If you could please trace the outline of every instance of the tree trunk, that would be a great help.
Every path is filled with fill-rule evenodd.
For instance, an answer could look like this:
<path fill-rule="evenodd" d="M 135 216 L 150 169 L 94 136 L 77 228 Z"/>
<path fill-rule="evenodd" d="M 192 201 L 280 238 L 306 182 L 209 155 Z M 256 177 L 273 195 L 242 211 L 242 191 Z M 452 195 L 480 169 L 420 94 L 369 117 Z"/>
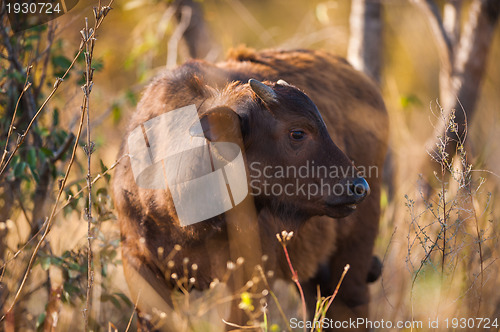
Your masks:
<path fill-rule="evenodd" d="M 378 83 L 380 83 L 380 78 L 382 37 L 381 3 L 377 0 L 352 0 L 352 4 L 350 18 L 350 35 L 347 60 L 357 69 L 363 72 L 372 78 Z"/>
<path fill-rule="evenodd" d="M 190 8 L 190 18 L 189 23 L 183 33 L 183 39 L 188 47 L 189 53 L 192 58 L 197 58 L 202 59 L 207 57 L 212 50 L 215 44 L 209 28 L 205 20 L 202 8 L 200 2 L 192 0 L 175 0 L 176 9 L 175 16 L 178 23 L 181 24 L 183 15 L 183 8 L 184 10 L 184 16 L 186 7 Z"/>
<path fill-rule="evenodd" d="M 456 133 L 446 132 L 450 139 L 446 152 L 450 161 L 457 152 L 457 141 L 464 141 L 468 123 L 473 117 L 487 63 L 487 59 L 491 46 L 492 40 L 500 14 L 500 0 L 474 0 L 470 7 L 469 17 L 463 29 L 463 34 L 459 37 L 459 14 L 461 6 L 461 0 L 449 0 L 445 7 L 445 18 L 442 22 L 437 6 L 433 0 L 412 0 L 426 12 L 438 44 L 438 50 L 441 60 L 440 83 L 440 103 L 444 111 L 444 120 L 440 120 L 433 135 L 426 144 L 427 149 L 436 160 L 440 161 L 442 156 L 437 147 L 439 143 L 439 137 L 444 135 L 451 114 L 455 109 L 455 121 L 458 126 Z"/>

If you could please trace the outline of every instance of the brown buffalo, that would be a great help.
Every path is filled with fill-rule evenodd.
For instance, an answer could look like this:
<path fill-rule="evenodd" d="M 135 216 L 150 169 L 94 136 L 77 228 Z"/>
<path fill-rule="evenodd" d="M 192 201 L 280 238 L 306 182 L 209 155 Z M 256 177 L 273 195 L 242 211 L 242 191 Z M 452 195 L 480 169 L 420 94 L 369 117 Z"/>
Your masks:
<path fill-rule="evenodd" d="M 232 142 L 242 151 L 246 173 L 246 186 L 250 194 L 232 209 L 203 221 L 183 226 L 172 200 L 175 193 L 172 189 L 149 189 L 138 186 L 129 159 L 117 166 L 113 188 L 121 228 L 124 269 L 131 293 L 144 317 L 171 304 L 171 291 L 176 285 L 175 277 L 186 274 L 193 279 L 192 288 L 207 289 L 214 278 L 221 278 L 226 272 L 226 262 L 242 256 L 246 263 L 242 278 L 250 277 L 262 254 L 268 256 L 264 269 L 275 271 L 275 277 L 289 280 L 290 272 L 276 235 L 283 230 L 294 231 L 295 235 L 288 245 L 291 259 L 304 287 L 311 311 L 318 283 L 324 295 L 332 292 L 346 264 L 350 264 L 351 268 L 342 286 L 331 315 L 337 319 L 367 317 L 369 298 L 367 280 L 376 279 L 377 274 L 372 252 L 380 214 L 380 178 L 387 145 L 388 121 L 384 104 L 376 86 L 342 59 L 320 51 L 254 51 L 243 49 L 234 52 L 226 62 L 213 64 L 198 60 L 191 61 L 156 78 L 146 90 L 130 123 L 128 135 L 148 121 L 168 112 L 190 105 L 195 105 L 202 131 L 190 129 L 190 136 L 206 138 L 212 152 L 212 171 L 217 158 L 224 159 L 224 151 L 217 157 L 217 142 Z M 305 176 L 276 173 L 291 168 L 354 170 L 335 176 L 316 173 Z M 294 190 L 309 185 L 346 188 L 343 192 Z M 266 192 L 266 188 L 284 188 L 291 183 L 293 194 Z M 178 168 L 184 173 L 192 173 L 197 166 L 195 162 Z M 131 153 L 126 138 L 120 153 Z M 376 174 L 368 174 L 365 170 L 377 170 Z M 168 147 L 169 141 L 160 143 Z"/>

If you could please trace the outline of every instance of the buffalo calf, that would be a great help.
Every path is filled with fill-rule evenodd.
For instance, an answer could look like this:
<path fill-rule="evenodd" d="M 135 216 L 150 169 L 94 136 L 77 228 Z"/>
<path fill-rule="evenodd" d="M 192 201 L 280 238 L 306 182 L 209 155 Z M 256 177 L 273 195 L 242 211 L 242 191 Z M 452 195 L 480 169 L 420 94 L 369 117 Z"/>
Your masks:
<path fill-rule="evenodd" d="M 214 279 L 222 280 L 227 273 L 228 261 L 243 263 L 228 282 L 236 290 L 256 274 L 255 266 L 261 264 L 265 270 L 272 270 L 275 278 L 290 280 L 291 274 L 281 245 L 275 237 L 284 230 L 295 232 L 286 247 L 306 293 L 310 314 L 314 309 L 317 283 L 324 295 L 333 291 L 346 264 L 351 266 L 329 316 L 338 319 L 367 317 L 369 298 L 367 282 L 377 278 L 381 267 L 372 254 L 380 213 L 380 178 L 387 145 L 388 123 L 385 107 L 376 86 L 342 59 L 321 51 L 256 51 L 241 49 L 232 53 L 227 61 L 215 64 L 196 59 L 158 76 L 147 88 L 132 118 L 120 152 L 130 156 L 117 166 L 112 188 L 121 228 L 124 270 L 133 299 L 137 301 L 143 330 L 155 328 L 148 318 L 172 305 L 171 291 L 179 286 L 180 277 L 185 278 L 185 289 L 207 289 Z M 244 325 L 248 318 L 232 309 L 231 320 Z"/>

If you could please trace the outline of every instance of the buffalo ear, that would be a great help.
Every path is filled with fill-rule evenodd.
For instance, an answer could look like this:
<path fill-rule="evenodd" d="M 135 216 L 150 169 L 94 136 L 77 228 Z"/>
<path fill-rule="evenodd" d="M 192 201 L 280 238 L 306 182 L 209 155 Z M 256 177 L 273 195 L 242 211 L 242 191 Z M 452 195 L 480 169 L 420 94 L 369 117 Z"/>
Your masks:
<path fill-rule="evenodd" d="M 203 137 L 212 142 L 231 142 L 238 143 L 242 142 L 242 121 L 239 115 L 230 108 L 226 106 L 220 106 L 211 109 L 201 115 L 200 120 L 202 132 L 199 132 L 199 126 L 194 126 L 190 128 L 190 132 L 191 136 Z"/>
<path fill-rule="evenodd" d="M 276 92 L 270 87 L 259 81 L 254 79 L 250 79 L 248 82 L 250 86 L 250 87 L 253 91 L 264 103 L 269 104 L 275 103 L 279 100 L 278 99 Z"/>

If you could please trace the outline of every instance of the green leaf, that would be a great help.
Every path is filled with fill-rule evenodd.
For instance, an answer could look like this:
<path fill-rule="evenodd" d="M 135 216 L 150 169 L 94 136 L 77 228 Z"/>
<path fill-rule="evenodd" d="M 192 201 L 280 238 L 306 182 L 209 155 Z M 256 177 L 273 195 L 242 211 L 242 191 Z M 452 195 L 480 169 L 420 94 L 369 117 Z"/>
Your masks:
<path fill-rule="evenodd" d="M 68 275 L 70 279 L 74 279 L 78 278 L 81 274 L 80 272 L 73 270 L 68 270 Z"/>
<path fill-rule="evenodd" d="M 122 116 L 122 111 L 118 104 L 113 104 L 112 109 L 112 120 L 115 125 L 121 120 Z"/>
<path fill-rule="evenodd" d="M 30 165 L 29 164 L 29 168 L 34 179 L 36 183 L 39 183 L 40 182 L 40 178 L 38 172 L 37 172 L 35 167 L 33 167 Z"/>
<path fill-rule="evenodd" d="M 68 135 L 69 134 L 65 131 L 63 130 L 59 130 L 55 132 L 55 141 L 58 146 L 63 144 L 66 139 Z"/>
<path fill-rule="evenodd" d="M 27 162 L 31 169 L 32 168 L 36 168 L 37 164 L 37 156 L 36 149 L 34 148 L 32 148 L 28 150 L 27 157 Z"/>
<path fill-rule="evenodd" d="M 54 69 L 54 76 L 61 77 L 62 77 L 71 64 L 73 62 L 66 57 L 62 55 L 52 56 L 52 62 Z"/>
<path fill-rule="evenodd" d="M 69 293 L 65 291 L 63 291 L 62 294 L 62 301 L 68 303 L 72 302 L 69 300 L 71 300 L 70 296 L 71 297 Z"/>
<path fill-rule="evenodd" d="M 47 128 L 43 127 L 37 127 L 35 131 L 42 137 L 47 137 L 51 134 L 49 130 Z"/>
<path fill-rule="evenodd" d="M 8 77 L 11 78 L 19 83 L 24 83 L 25 79 L 25 75 L 21 72 L 15 71 L 13 71 L 9 73 Z"/>
<path fill-rule="evenodd" d="M 26 162 L 20 161 L 22 162 L 17 163 L 14 167 L 14 176 L 17 178 L 21 178 L 24 174 L 24 172 L 27 166 L 28 166 Z"/>
<path fill-rule="evenodd" d="M 108 268 L 107 264 L 103 264 L 102 267 L 101 272 L 104 278 L 106 278 L 108 274 Z"/>
<path fill-rule="evenodd" d="M 52 64 L 56 67 L 58 67 L 65 70 L 70 66 L 72 62 L 66 57 L 62 55 L 52 56 Z"/>
<path fill-rule="evenodd" d="M 38 175 L 37 166 L 37 162 L 38 160 L 36 150 L 35 148 L 32 148 L 28 150 L 28 155 L 27 153 L 26 159 L 32 175 L 35 180 L 36 184 L 40 182 L 40 178 Z"/>
<path fill-rule="evenodd" d="M 43 329 L 44 324 L 46 317 L 46 313 L 44 310 L 38 317 L 36 323 L 36 330 L 38 331 L 42 331 Z"/>
<path fill-rule="evenodd" d="M 47 30 L 48 26 L 47 24 L 43 24 L 43 25 L 36 26 L 32 28 L 30 28 L 30 31 L 35 32 L 39 32 L 37 33 L 43 32 Z"/>
<path fill-rule="evenodd" d="M 40 34 L 34 34 L 27 36 L 25 39 L 26 42 L 32 41 L 36 41 L 40 39 Z"/>
<path fill-rule="evenodd" d="M 107 190 L 106 188 L 99 188 L 96 193 L 97 197 L 99 195 L 107 196 L 108 195 Z"/>
<path fill-rule="evenodd" d="M 51 158 L 53 155 L 53 151 L 45 147 L 41 147 L 40 150 L 43 155 L 48 158 Z"/>
<path fill-rule="evenodd" d="M 279 325 L 276 324 L 272 324 L 270 327 L 270 332 L 278 332 L 282 330 L 280 328 Z"/>
<path fill-rule="evenodd" d="M 115 292 L 114 295 L 115 295 L 121 298 L 121 299 L 127 306 L 132 307 L 133 305 L 132 301 L 124 294 L 120 292 Z"/>
<path fill-rule="evenodd" d="M 40 259 L 40 263 L 43 270 L 47 271 L 49 269 L 51 262 L 51 257 L 49 256 L 45 256 Z"/>
<path fill-rule="evenodd" d="M 63 289 L 70 295 L 77 295 L 81 293 L 80 289 L 78 287 L 74 286 L 67 282 L 65 282 L 63 286 Z"/>
<path fill-rule="evenodd" d="M 86 271 L 86 267 L 83 267 L 76 263 L 71 262 L 69 263 L 68 264 L 68 269 L 77 271 L 81 271 L 80 272 L 84 270 L 85 269 Z"/>
<path fill-rule="evenodd" d="M 60 257 L 51 257 L 50 262 L 51 264 L 56 266 L 63 267 L 64 263 L 64 260 Z"/>
<path fill-rule="evenodd" d="M 97 72 L 101 71 L 104 67 L 104 63 L 103 63 L 102 59 L 93 59 L 92 66 L 96 72 Z"/>
<path fill-rule="evenodd" d="M 112 302 L 114 306 L 118 309 L 121 309 L 121 307 L 120 303 L 117 298 L 111 295 L 107 294 L 103 294 L 101 297 L 101 301 L 103 302 L 107 302 L 108 301 Z"/>
<path fill-rule="evenodd" d="M 137 102 L 137 98 L 133 91 L 132 90 L 128 90 L 125 95 L 125 97 L 129 103 L 133 106 L 136 106 Z"/>
<path fill-rule="evenodd" d="M 408 95 L 402 96 L 400 99 L 401 106 L 404 108 L 407 108 L 411 106 L 421 106 L 422 104 L 422 103 L 419 98 L 415 95 L 414 94 L 410 94 Z"/>
<path fill-rule="evenodd" d="M 52 115 L 52 125 L 53 127 L 57 127 L 59 124 L 59 110 L 56 108 L 55 107 Z"/>
<path fill-rule="evenodd" d="M 86 63 L 85 62 L 85 59 L 84 52 L 81 52 L 79 56 L 77 57 L 77 61 L 75 62 L 82 64 Z"/>

